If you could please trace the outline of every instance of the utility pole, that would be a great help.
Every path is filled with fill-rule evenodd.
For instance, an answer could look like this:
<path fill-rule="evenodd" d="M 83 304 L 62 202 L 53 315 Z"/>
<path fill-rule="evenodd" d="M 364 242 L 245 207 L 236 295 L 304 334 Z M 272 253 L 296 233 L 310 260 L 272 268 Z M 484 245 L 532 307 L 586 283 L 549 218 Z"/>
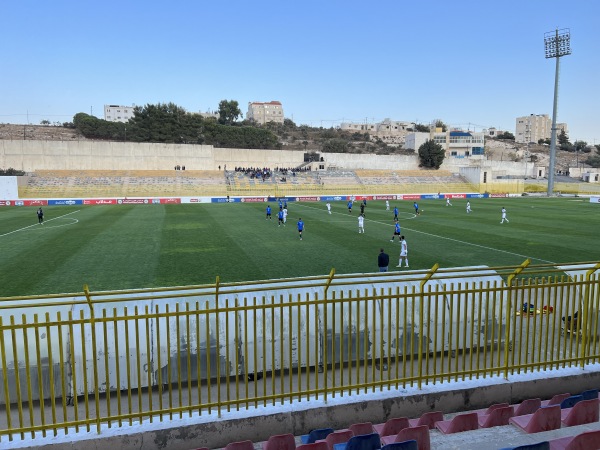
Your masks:
<path fill-rule="evenodd" d="M 555 32 L 547 32 L 544 37 L 545 51 L 545 55 L 546 59 L 552 58 L 556 59 L 554 94 L 553 111 L 551 134 L 550 159 L 549 164 L 548 185 L 547 196 L 553 196 L 556 151 L 556 123 L 558 99 L 559 72 L 560 66 L 560 56 L 571 55 L 570 38 L 570 29 L 556 29 Z"/>

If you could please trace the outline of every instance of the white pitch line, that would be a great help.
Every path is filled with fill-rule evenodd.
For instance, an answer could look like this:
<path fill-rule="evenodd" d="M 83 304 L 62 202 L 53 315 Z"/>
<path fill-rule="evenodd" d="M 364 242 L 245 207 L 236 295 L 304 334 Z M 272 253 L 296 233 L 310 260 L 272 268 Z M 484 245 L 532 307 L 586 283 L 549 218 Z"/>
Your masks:
<path fill-rule="evenodd" d="M 440 239 L 443 239 L 484 249 L 508 254 L 521 257 L 535 260 L 551 264 L 558 264 L 555 262 L 549 261 L 534 257 L 520 254 L 508 251 L 485 246 L 469 242 L 430 233 L 418 230 L 402 227 L 402 229 L 406 229 L 412 232 L 418 233 L 433 237 Z M 392 224 L 385 223 L 365 218 L 365 220 L 370 222 L 392 227 Z M 300 206 L 312 209 L 319 209 L 309 206 L 300 204 L 297 206 Z M 344 214 L 337 212 L 333 212 L 336 214 Z"/>
<path fill-rule="evenodd" d="M 0 237 L 2 237 L 21 231 L 26 230 L 32 227 L 40 225 L 39 223 L 38 223 L 25 227 L 3 234 L 0 235 Z M 44 222 L 50 222 L 54 220 L 62 218 L 75 213 L 79 212 L 81 210 L 76 210 L 78 211 L 73 211 L 69 213 L 50 219 Z"/>

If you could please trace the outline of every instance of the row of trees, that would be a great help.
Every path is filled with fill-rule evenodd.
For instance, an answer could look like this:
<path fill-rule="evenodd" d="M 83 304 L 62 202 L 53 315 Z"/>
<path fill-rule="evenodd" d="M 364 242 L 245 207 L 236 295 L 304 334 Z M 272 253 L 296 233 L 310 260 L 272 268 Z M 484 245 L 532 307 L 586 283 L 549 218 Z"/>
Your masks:
<path fill-rule="evenodd" d="M 241 113 L 237 101 L 223 100 L 219 106 L 219 119 L 207 118 L 195 113 L 189 113 L 183 108 L 173 103 L 160 104 L 150 104 L 134 108 L 134 115 L 127 123 L 106 121 L 84 113 L 79 113 L 74 116 L 73 123 L 76 129 L 86 137 L 92 139 L 115 140 L 138 142 L 178 143 L 183 144 L 206 144 L 218 147 L 274 149 L 282 147 L 276 135 L 266 128 L 259 128 L 236 122 Z"/>
<path fill-rule="evenodd" d="M 6 169 L 6 170 L 0 168 L 0 176 L 21 176 L 25 175 L 25 172 L 23 171 L 11 168 Z"/>
<path fill-rule="evenodd" d="M 237 100 L 222 100 L 219 105 L 218 118 L 203 117 L 199 114 L 188 112 L 174 103 L 152 104 L 134 108 L 133 116 L 127 123 L 106 121 L 84 113 L 79 113 L 74 116 L 73 123 L 76 129 L 86 137 L 94 139 L 140 142 L 148 142 L 213 145 L 217 147 L 276 149 L 281 148 L 280 138 L 294 142 L 299 140 L 306 150 L 310 139 L 320 143 L 322 151 L 332 153 L 343 153 L 353 151 L 373 152 L 387 154 L 397 151 L 397 147 L 389 147 L 379 139 L 372 141 L 368 133 L 350 132 L 332 128 L 328 129 L 317 129 L 302 125 L 298 126 L 288 118 L 282 123 L 270 122 L 264 125 L 259 125 L 248 120 L 238 121 L 242 116 Z M 419 151 L 422 167 L 437 168 L 443 163 L 444 153 L 442 147 L 429 140 Z M 430 128 L 418 124 L 416 131 L 424 131 Z M 436 127 L 447 128 L 443 122 L 438 121 Z"/>

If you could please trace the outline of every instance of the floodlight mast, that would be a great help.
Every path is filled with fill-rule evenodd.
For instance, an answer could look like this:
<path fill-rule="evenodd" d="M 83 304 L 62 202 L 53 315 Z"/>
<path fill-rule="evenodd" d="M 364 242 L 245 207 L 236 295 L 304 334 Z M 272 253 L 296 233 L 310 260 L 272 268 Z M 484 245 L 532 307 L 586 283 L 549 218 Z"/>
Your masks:
<path fill-rule="evenodd" d="M 550 154 L 547 195 L 552 197 L 554 186 L 555 165 L 556 153 L 556 123 L 557 113 L 558 95 L 560 56 L 571 55 L 570 38 L 570 29 L 557 29 L 553 32 L 548 32 L 544 34 L 545 54 L 546 59 L 551 58 L 556 58 L 555 80 L 554 91 L 553 113 L 551 131 L 551 137 Z"/>

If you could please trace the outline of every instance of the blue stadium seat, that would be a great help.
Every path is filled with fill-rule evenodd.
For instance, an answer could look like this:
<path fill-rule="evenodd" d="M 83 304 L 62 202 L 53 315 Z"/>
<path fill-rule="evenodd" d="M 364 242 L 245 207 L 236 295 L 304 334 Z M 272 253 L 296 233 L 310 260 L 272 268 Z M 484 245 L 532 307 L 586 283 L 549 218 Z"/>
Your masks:
<path fill-rule="evenodd" d="M 383 446 L 381 450 L 418 450 L 418 445 L 416 440 L 407 440 L 409 441 L 397 442 L 396 442 Z"/>
<path fill-rule="evenodd" d="M 562 401 L 560 405 L 561 409 L 573 408 L 572 407 L 576 404 L 584 399 L 582 395 L 573 395 Z"/>
<path fill-rule="evenodd" d="M 548 441 L 544 441 L 536 444 L 527 444 L 515 447 L 508 447 L 500 449 L 501 450 L 550 450 L 550 445 Z"/>
<path fill-rule="evenodd" d="M 598 393 L 599 393 L 598 389 L 589 389 L 591 390 L 587 390 L 581 393 L 583 400 L 589 400 L 598 398 Z"/>
<path fill-rule="evenodd" d="M 380 436 L 376 433 L 370 433 L 372 434 L 358 435 L 354 436 L 346 443 L 334 444 L 334 450 L 379 450 L 381 447 L 381 443 Z"/>
<path fill-rule="evenodd" d="M 301 436 L 301 440 L 302 444 L 307 444 L 314 443 L 318 440 L 326 439 L 328 435 L 335 431 L 331 428 L 324 428 L 318 429 L 311 430 L 309 434 Z"/>

